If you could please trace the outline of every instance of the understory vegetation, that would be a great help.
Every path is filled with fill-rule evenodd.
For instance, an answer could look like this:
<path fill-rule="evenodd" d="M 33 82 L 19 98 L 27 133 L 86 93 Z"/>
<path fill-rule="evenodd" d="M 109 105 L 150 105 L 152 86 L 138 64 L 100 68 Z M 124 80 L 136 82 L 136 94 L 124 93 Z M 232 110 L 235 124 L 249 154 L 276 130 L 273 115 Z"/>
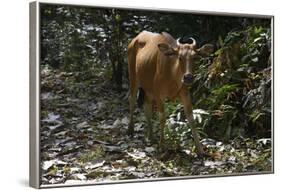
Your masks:
<path fill-rule="evenodd" d="M 272 104 L 272 89 L 271 30 L 270 19 L 218 16 L 112 9 L 52 5 L 44 4 L 41 8 L 41 153 L 42 184 L 94 182 L 125 179 L 143 179 L 163 177 L 218 174 L 230 174 L 268 172 L 272 171 Z M 182 107 L 178 100 L 164 103 L 167 117 L 165 132 L 165 151 L 159 151 L 157 145 L 146 143 L 144 139 L 145 117 L 142 109 L 138 108 L 135 113 L 136 120 L 134 138 L 127 136 L 129 109 L 128 96 L 127 43 L 142 30 L 157 32 L 167 31 L 175 37 L 192 36 L 197 40 L 199 47 L 205 43 L 213 43 L 216 48 L 213 54 L 194 63 L 195 80 L 189 90 L 193 101 L 193 113 L 205 150 L 216 155 L 212 158 L 199 158 L 196 154 L 191 132 Z M 155 114 L 153 125 L 155 134 L 158 134 L 158 121 Z"/>

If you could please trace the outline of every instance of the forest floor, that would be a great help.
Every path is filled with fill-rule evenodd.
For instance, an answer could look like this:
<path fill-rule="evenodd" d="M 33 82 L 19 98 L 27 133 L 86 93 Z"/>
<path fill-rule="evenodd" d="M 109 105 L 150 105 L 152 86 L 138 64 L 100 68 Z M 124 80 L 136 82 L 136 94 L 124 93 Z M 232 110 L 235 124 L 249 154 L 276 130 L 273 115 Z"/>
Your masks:
<path fill-rule="evenodd" d="M 106 76 L 106 71 L 101 69 L 93 75 L 93 71 L 83 72 L 62 72 L 58 70 L 53 70 L 44 66 L 41 70 L 41 167 L 42 175 L 41 180 L 42 184 L 55 184 L 60 183 L 71 184 L 85 182 L 103 182 L 126 179 L 146 179 L 164 177 L 208 175 L 216 174 L 220 175 L 229 174 L 251 173 L 272 171 L 271 139 L 237 138 L 224 142 L 208 138 L 202 139 L 202 143 L 208 151 L 219 152 L 217 158 L 200 158 L 195 154 L 192 140 L 187 140 L 175 149 L 166 144 L 167 150 L 159 152 L 156 144 L 145 143 L 144 136 L 144 129 L 145 121 L 143 111 L 138 108 L 135 113 L 136 120 L 135 127 L 135 133 L 133 138 L 127 136 L 129 110 L 128 105 L 128 91 L 125 85 L 123 93 L 112 90 L 112 85 Z M 174 118 L 176 123 L 178 118 L 170 115 L 169 119 Z"/>

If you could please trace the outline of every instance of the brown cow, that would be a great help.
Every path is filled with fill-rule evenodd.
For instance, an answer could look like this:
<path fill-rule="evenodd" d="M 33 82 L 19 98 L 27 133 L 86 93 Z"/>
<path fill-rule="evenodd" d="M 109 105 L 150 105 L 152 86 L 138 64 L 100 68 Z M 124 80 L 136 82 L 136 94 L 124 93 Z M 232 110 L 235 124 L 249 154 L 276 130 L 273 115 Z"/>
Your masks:
<path fill-rule="evenodd" d="M 197 130 L 194 126 L 194 121 L 192 111 L 192 105 L 186 85 L 190 85 L 193 79 L 192 70 L 192 63 L 197 55 L 210 54 L 213 50 L 213 45 L 207 44 L 199 49 L 196 48 L 196 41 L 192 38 L 193 44 L 182 44 L 175 40 L 170 34 L 163 32 L 160 34 L 143 31 L 130 42 L 128 46 L 128 63 L 130 86 L 130 95 L 129 99 L 130 105 L 130 120 L 128 132 L 132 136 L 134 129 L 133 115 L 137 92 L 139 88 L 143 89 L 145 95 L 144 98 L 144 104 L 145 114 L 149 125 L 146 128 L 146 137 L 153 141 L 152 127 L 151 122 L 153 102 L 155 102 L 159 113 L 160 125 L 160 140 L 159 145 L 162 146 L 164 139 L 165 116 L 163 103 L 166 99 L 173 100 L 179 96 L 183 104 L 185 113 L 190 125 L 198 154 L 204 155 L 203 149 L 200 143 L 199 136 Z"/>

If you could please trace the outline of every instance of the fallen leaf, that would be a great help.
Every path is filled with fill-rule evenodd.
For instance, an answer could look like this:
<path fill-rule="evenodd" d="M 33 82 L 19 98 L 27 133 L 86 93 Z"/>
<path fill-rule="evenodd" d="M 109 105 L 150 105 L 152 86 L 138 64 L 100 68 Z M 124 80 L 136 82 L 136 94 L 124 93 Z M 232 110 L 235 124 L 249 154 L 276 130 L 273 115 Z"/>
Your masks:
<path fill-rule="evenodd" d="M 43 170 L 47 170 L 55 164 L 55 160 L 51 160 L 47 161 L 44 161 L 43 164 L 42 168 Z"/>
<path fill-rule="evenodd" d="M 90 127 L 90 125 L 85 121 L 81 123 L 80 122 L 77 126 L 76 124 L 76 128 L 80 129 L 84 129 Z"/>
<path fill-rule="evenodd" d="M 97 128 L 102 129 L 108 130 L 109 129 L 113 129 L 117 127 L 118 127 L 118 125 L 114 125 L 102 124 L 103 125 L 98 125 Z"/>
<path fill-rule="evenodd" d="M 128 155 L 135 159 L 142 159 L 146 157 L 146 153 L 145 152 L 137 151 L 139 150 L 134 150 L 134 152 L 129 153 L 131 152 L 127 152 Z"/>
<path fill-rule="evenodd" d="M 129 124 L 129 120 L 127 116 L 126 115 L 123 119 L 122 117 L 121 123 L 124 125 L 128 125 Z"/>
<path fill-rule="evenodd" d="M 145 147 L 145 151 L 148 153 L 150 153 L 155 152 L 155 148 L 153 147 Z"/>
<path fill-rule="evenodd" d="M 93 169 L 103 166 L 105 162 L 105 160 L 97 160 L 93 162 L 88 162 L 85 166 L 85 168 L 86 170 L 91 169 Z"/>
<path fill-rule="evenodd" d="M 113 126 L 118 127 L 122 124 L 122 122 L 118 117 L 118 120 L 117 118 L 113 124 Z"/>
<path fill-rule="evenodd" d="M 120 147 L 118 146 L 104 145 L 105 151 L 112 152 L 121 152 L 122 151 Z"/>
<path fill-rule="evenodd" d="M 85 180 L 88 178 L 83 174 L 79 174 L 81 173 L 77 174 L 73 174 L 71 175 L 75 178 L 73 179 Z"/>
<path fill-rule="evenodd" d="M 61 117 L 59 116 L 61 115 L 56 115 L 52 112 L 53 113 L 49 113 L 47 118 L 46 118 L 41 121 L 45 122 L 50 123 L 54 122 Z"/>
<path fill-rule="evenodd" d="M 205 161 L 204 164 L 204 166 L 211 167 L 220 166 L 224 164 L 224 162 L 220 161 Z"/>

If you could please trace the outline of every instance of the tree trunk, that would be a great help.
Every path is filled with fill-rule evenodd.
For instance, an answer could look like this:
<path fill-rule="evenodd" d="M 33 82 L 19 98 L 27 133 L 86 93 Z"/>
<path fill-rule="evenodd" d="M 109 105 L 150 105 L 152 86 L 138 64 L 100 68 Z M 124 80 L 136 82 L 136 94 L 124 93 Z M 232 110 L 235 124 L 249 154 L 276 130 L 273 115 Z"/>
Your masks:
<path fill-rule="evenodd" d="M 112 57 L 111 62 L 112 60 L 112 77 L 113 81 L 116 85 L 117 90 L 120 91 L 122 90 L 123 71 L 122 56 L 123 56 L 122 51 L 122 44 L 121 39 L 122 35 L 120 31 L 121 31 L 120 19 L 120 15 L 114 11 L 112 16 L 113 18 L 113 25 L 116 30 L 117 31 L 113 32 L 112 39 L 112 44 L 113 44 L 111 52 L 112 56 L 110 57 Z"/>

